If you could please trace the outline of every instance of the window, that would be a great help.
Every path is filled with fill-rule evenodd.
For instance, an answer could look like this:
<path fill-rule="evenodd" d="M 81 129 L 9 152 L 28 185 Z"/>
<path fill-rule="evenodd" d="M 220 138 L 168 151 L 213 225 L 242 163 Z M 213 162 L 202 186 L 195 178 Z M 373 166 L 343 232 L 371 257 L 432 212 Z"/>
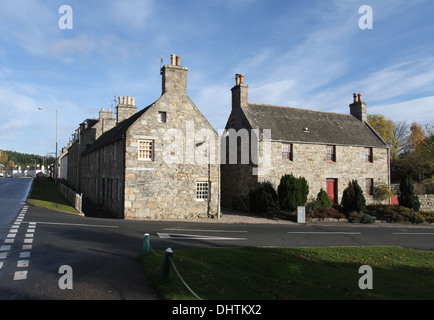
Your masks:
<path fill-rule="evenodd" d="M 282 143 L 282 159 L 285 160 L 293 160 L 293 145 L 291 144 Z"/>
<path fill-rule="evenodd" d="M 197 182 L 196 187 L 196 200 L 201 201 L 208 201 L 209 197 L 209 182 Z"/>
<path fill-rule="evenodd" d="M 373 195 L 373 187 L 374 185 L 373 180 L 372 178 L 368 178 L 366 179 L 365 180 L 365 191 L 366 195 Z"/>
<path fill-rule="evenodd" d="M 166 112 L 164 112 L 160 111 L 158 115 L 159 116 L 158 121 L 161 123 L 166 123 L 167 121 L 167 116 Z"/>
<path fill-rule="evenodd" d="M 139 140 L 138 143 L 138 159 L 141 160 L 148 160 L 153 161 L 154 157 L 154 141 L 152 140 Z"/>
<path fill-rule="evenodd" d="M 332 146 L 328 145 L 326 148 L 327 156 L 327 161 L 334 162 L 336 161 L 336 146 Z"/>
<path fill-rule="evenodd" d="M 373 161 L 373 149 L 369 147 L 367 148 L 365 148 L 365 162 L 370 163 L 374 162 Z"/>

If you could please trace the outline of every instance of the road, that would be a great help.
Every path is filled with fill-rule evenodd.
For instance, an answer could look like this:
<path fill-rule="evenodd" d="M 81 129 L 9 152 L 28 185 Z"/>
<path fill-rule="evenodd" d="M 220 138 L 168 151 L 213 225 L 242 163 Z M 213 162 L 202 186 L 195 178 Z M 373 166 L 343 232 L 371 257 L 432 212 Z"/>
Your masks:
<path fill-rule="evenodd" d="M 7 211 L 8 218 L 2 219 L 6 224 L 1 227 L 4 232 L 0 236 L 0 299 L 101 299 L 151 300 L 156 298 L 149 286 L 140 265 L 136 259 L 142 251 L 144 233 L 149 233 L 152 249 L 163 250 L 169 247 L 175 251 L 183 248 L 240 246 L 398 246 L 428 250 L 434 250 L 434 226 L 395 225 L 385 224 L 366 225 L 308 223 L 303 225 L 292 223 L 282 225 L 270 224 L 236 224 L 157 221 L 141 221 L 101 219 L 56 212 L 35 207 L 23 203 L 23 197 L 17 196 L 26 190 L 27 184 L 17 187 L 15 179 L 5 179 L 17 188 L 7 188 L 16 191 L 9 194 L 16 201 L 16 206 L 11 199 L 6 211 L 0 206 L 2 215 Z M 68 266 L 72 269 L 73 289 L 60 289 L 59 282 L 63 275 L 58 269 L 63 266 Z M 10 213 L 17 207 L 15 214 Z"/>
<path fill-rule="evenodd" d="M 3 233 L 7 231 L 12 223 L 18 212 L 21 208 L 26 202 L 31 186 L 33 179 L 29 178 L 0 178 L 0 238 Z"/>

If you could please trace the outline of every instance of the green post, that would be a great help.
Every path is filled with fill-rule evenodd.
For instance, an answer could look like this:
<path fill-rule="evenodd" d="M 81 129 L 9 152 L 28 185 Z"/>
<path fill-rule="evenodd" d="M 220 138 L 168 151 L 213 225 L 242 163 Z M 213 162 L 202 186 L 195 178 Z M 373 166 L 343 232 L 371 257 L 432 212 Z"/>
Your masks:
<path fill-rule="evenodd" d="M 147 255 L 149 254 L 150 244 L 150 237 L 148 233 L 147 232 L 144 236 L 144 238 L 142 250 L 142 254 L 146 256 Z"/>
<path fill-rule="evenodd" d="M 168 277 L 169 276 L 169 272 L 171 263 L 170 259 L 171 259 L 173 252 L 171 248 L 167 248 L 165 251 L 165 253 L 163 267 L 162 273 L 164 277 Z"/>

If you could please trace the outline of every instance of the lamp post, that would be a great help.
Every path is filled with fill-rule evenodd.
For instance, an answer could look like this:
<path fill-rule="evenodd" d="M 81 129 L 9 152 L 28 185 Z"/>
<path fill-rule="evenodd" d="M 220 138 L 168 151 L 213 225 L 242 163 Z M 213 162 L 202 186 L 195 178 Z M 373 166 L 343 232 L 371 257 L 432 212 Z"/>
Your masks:
<path fill-rule="evenodd" d="M 47 109 L 56 111 L 56 144 L 55 157 L 54 168 L 55 172 L 54 174 L 54 178 L 57 182 L 57 171 L 56 164 L 57 160 L 58 144 L 58 110 L 56 109 L 45 107 L 38 107 L 38 111 L 39 110 Z"/>

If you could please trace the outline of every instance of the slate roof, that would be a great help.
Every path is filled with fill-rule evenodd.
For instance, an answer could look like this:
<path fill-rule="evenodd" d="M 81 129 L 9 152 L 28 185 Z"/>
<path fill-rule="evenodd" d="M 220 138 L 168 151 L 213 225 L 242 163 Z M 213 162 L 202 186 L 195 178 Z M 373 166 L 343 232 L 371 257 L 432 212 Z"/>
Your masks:
<path fill-rule="evenodd" d="M 361 121 L 349 114 L 344 114 L 303 109 L 249 103 L 247 107 L 242 108 L 246 117 L 250 124 L 252 129 L 271 129 L 271 139 L 279 141 L 329 144 L 336 145 L 350 145 L 386 148 L 386 144 L 369 124 Z"/>
<path fill-rule="evenodd" d="M 103 133 L 94 143 L 90 145 L 82 155 L 90 153 L 106 145 L 108 145 L 123 138 L 126 132 L 131 125 L 153 105 L 153 103 L 147 107 L 135 113 L 135 114 L 121 122 L 111 129 Z"/>

